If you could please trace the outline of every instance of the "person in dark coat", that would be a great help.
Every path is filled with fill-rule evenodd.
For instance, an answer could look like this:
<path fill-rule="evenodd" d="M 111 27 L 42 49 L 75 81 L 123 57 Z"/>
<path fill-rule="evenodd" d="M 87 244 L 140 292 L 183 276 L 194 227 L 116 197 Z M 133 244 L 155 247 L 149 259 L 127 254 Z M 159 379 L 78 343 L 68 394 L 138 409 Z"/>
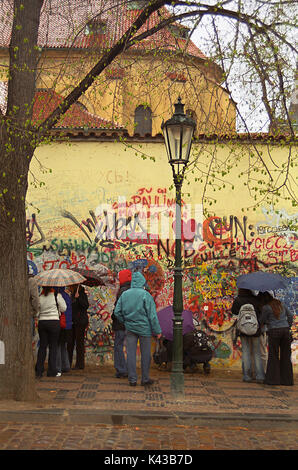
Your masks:
<path fill-rule="evenodd" d="M 65 287 L 61 287 L 57 288 L 57 292 L 61 294 L 68 308 L 64 312 L 66 320 L 66 328 L 60 328 L 60 333 L 58 342 L 57 357 L 57 370 L 59 374 L 67 372 L 70 370 L 69 358 L 68 349 L 68 345 L 72 340 L 72 300 L 71 298 L 73 290 L 77 286 L 69 286 Z"/>
<path fill-rule="evenodd" d="M 261 355 L 260 340 L 261 333 L 262 333 L 260 325 L 257 331 L 254 335 L 250 336 L 240 333 L 241 344 L 242 346 L 242 360 L 243 382 L 252 382 L 252 359 L 253 357 L 256 377 L 256 381 L 259 383 L 264 383 L 265 375 L 263 363 Z M 234 315 L 238 316 L 241 306 L 245 304 L 252 304 L 255 310 L 259 322 L 261 313 L 260 302 L 251 290 L 239 288 L 238 290 L 238 294 L 234 301 L 231 309 L 233 314 Z"/>
<path fill-rule="evenodd" d="M 76 344 L 76 361 L 74 369 L 84 369 L 85 365 L 85 347 L 84 343 L 85 339 L 85 331 L 88 326 L 89 320 L 87 311 L 89 307 L 89 303 L 87 295 L 83 286 L 79 284 L 74 290 L 72 297 L 72 336 L 67 346 L 68 350 L 69 359 L 70 367 L 72 367 L 73 353 Z"/>
<path fill-rule="evenodd" d="M 269 292 L 259 293 L 259 297 L 262 307 L 261 324 L 266 324 L 268 327 L 268 341 L 269 351 L 267 367 L 265 379 L 265 383 L 269 385 L 283 385 L 290 386 L 294 384 L 293 375 L 293 369 L 291 359 L 291 337 L 290 330 L 293 320 L 293 316 L 286 306 L 279 300 L 274 298 Z"/>
<path fill-rule="evenodd" d="M 124 324 L 119 321 L 115 316 L 113 311 L 112 318 L 112 329 L 114 332 L 114 365 L 116 372 L 116 378 L 128 377 L 127 367 L 127 363 L 126 358 L 124 352 L 124 342 L 126 337 L 126 333 Z M 120 287 L 117 293 L 115 304 L 114 309 L 122 293 L 130 288 L 131 284 L 132 273 L 128 268 L 119 272 L 118 275 Z"/>

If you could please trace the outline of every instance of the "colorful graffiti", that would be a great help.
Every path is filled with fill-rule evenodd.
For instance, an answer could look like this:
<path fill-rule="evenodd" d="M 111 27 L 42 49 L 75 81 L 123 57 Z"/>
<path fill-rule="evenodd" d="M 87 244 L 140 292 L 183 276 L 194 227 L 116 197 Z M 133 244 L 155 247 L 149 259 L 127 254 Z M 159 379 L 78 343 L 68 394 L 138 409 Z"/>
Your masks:
<path fill-rule="evenodd" d="M 211 217 L 205 220 L 193 218 L 188 211 L 183 210 L 182 250 L 184 266 L 183 283 L 183 294 L 184 308 L 192 311 L 197 327 L 206 331 L 212 338 L 214 349 L 213 365 L 239 365 L 240 352 L 238 343 L 233 343 L 234 319 L 231 313 L 231 306 L 236 293 L 236 280 L 238 275 L 260 269 L 280 272 L 291 279 L 289 291 L 277 293 L 297 315 L 297 267 L 298 251 L 296 247 L 297 237 L 293 228 L 294 216 L 284 221 L 271 218 L 256 224 L 250 222 L 248 216 Z M 174 283 L 173 274 L 175 244 L 172 236 L 162 238 L 159 231 L 151 232 L 146 229 L 145 218 L 154 214 L 160 222 L 161 206 L 165 204 L 170 228 L 169 234 L 173 235 L 174 212 L 170 212 L 173 201 L 167 197 L 165 189 L 140 188 L 124 206 L 132 210 L 134 204 L 141 203 L 143 210 L 138 219 L 131 214 L 118 212 L 113 220 L 102 213 L 89 211 L 90 216 L 80 221 L 70 211 L 61 211 L 61 218 L 71 222 L 82 233 L 80 238 L 66 238 L 57 231 L 56 238 L 47 239 L 36 215 L 32 214 L 27 221 L 28 259 L 32 272 L 56 268 L 86 267 L 90 268 L 102 265 L 108 268 L 115 278 L 121 269 L 139 270 L 144 273 L 149 289 L 155 300 L 158 310 L 172 304 Z M 103 362 L 111 360 L 113 351 L 113 333 L 111 329 L 111 316 L 118 286 L 113 284 L 103 287 L 87 288 L 90 306 L 89 313 L 89 326 L 86 337 L 87 360 Z M 293 357 L 298 364 L 298 337 L 293 343 Z M 118 202 L 113 201 L 113 210 L 121 211 Z M 103 222 L 99 233 L 99 220 Z M 138 237 L 131 238 L 132 231 Z M 141 237 L 143 229 L 146 236 Z"/>

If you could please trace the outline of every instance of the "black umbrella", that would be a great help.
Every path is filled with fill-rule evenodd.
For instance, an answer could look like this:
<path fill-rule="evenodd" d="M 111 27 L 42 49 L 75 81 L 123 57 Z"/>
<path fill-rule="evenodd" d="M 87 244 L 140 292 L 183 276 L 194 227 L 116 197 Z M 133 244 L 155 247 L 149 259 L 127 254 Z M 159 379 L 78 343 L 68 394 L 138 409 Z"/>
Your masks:
<path fill-rule="evenodd" d="M 286 289 L 288 285 L 287 278 L 285 278 L 276 273 L 266 272 L 261 271 L 257 271 L 246 274 L 240 275 L 237 279 L 237 284 L 236 282 L 238 288 L 245 288 L 251 290 L 256 290 L 262 292 L 268 291 L 272 290 L 272 291 L 280 289 Z"/>
<path fill-rule="evenodd" d="M 77 268 L 72 268 L 72 270 L 80 274 L 86 278 L 86 281 L 82 282 L 83 285 L 91 287 L 100 286 L 105 286 L 111 283 L 111 281 L 109 278 L 107 273 L 105 273 L 91 269 L 84 268 L 80 268 L 76 267 Z"/>

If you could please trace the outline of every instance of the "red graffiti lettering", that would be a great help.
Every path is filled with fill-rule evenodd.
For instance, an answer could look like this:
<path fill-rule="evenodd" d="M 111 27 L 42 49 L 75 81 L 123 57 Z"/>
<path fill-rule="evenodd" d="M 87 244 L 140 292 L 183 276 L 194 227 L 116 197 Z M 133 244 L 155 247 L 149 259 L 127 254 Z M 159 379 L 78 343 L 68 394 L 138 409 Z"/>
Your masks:
<path fill-rule="evenodd" d="M 211 231 L 210 227 L 210 223 L 212 220 L 216 220 L 217 222 L 215 233 L 218 234 L 222 235 L 222 233 L 226 230 L 222 227 L 222 223 L 218 223 L 218 217 L 210 217 L 203 222 L 203 239 L 208 242 L 214 242 L 216 245 L 226 243 L 230 243 L 233 241 L 232 237 L 227 238 L 223 239 L 221 238 L 217 238 Z"/>

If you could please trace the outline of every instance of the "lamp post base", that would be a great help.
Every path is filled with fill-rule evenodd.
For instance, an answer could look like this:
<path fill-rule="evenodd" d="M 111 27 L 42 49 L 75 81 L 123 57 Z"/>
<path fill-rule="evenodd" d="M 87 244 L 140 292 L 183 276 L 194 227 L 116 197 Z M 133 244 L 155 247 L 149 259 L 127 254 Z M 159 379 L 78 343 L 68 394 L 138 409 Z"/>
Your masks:
<path fill-rule="evenodd" d="M 171 396 L 176 399 L 183 399 L 184 397 L 184 374 L 180 372 L 178 372 L 172 371 L 171 376 Z"/>

